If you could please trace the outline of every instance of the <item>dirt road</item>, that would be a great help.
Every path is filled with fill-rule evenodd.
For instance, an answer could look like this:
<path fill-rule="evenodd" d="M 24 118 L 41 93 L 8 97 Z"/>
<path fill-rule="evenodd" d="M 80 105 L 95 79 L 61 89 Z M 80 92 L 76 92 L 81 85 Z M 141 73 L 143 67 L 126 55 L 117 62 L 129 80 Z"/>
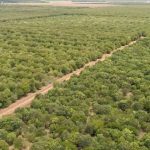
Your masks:
<path fill-rule="evenodd" d="M 45 95 L 44 94 L 48 93 L 48 91 L 52 90 L 54 86 L 53 87 L 53 83 L 52 83 L 48 85 L 43 87 L 39 90 L 34 93 L 30 93 L 26 96 L 21 98 L 22 99 L 17 100 L 17 101 L 6 108 L 2 109 L 0 109 L 0 118 L 4 116 L 9 115 L 15 112 L 16 109 L 30 106 L 30 105 L 36 96 L 36 95 L 41 94 Z M 58 82 L 60 83 L 64 81 L 68 80 L 74 75 L 80 75 L 80 73 L 88 67 L 91 67 L 95 65 L 96 63 L 101 62 L 108 58 L 109 57 L 111 57 L 113 53 L 117 52 L 115 51 L 123 50 L 125 48 L 134 44 L 139 40 L 143 39 L 145 37 L 140 37 L 137 41 L 133 41 L 128 44 L 129 45 L 122 46 L 119 48 L 112 51 L 112 52 L 108 54 L 104 54 L 98 59 L 94 61 L 92 61 L 86 64 L 81 68 L 74 71 L 73 72 L 63 76 L 63 77 L 57 79 L 53 82 Z"/>

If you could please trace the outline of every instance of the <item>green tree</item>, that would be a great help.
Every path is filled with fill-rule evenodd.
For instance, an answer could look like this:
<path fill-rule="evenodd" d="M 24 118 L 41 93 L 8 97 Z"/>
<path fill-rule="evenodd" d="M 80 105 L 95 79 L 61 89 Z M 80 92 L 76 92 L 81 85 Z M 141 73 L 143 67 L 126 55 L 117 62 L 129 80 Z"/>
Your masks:
<path fill-rule="evenodd" d="M 1 140 L 0 141 L 0 149 L 3 150 L 9 150 L 9 146 L 5 141 Z"/>

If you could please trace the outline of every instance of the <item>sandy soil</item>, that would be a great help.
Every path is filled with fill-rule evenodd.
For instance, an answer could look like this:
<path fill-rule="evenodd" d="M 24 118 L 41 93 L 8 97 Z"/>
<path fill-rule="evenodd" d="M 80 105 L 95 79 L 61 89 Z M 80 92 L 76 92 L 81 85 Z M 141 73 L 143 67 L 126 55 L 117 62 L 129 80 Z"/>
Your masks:
<path fill-rule="evenodd" d="M 66 7 L 94 7 L 92 8 L 99 7 L 104 7 L 117 6 L 115 5 L 104 3 L 87 3 L 89 2 L 85 3 L 87 2 L 83 3 L 76 2 L 66 1 L 54 1 L 56 2 L 52 1 L 54 2 L 42 3 L 6 3 L 2 5 L 18 5 L 22 6 L 20 5 L 33 6 L 51 6 Z"/>
<path fill-rule="evenodd" d="M 146 133 L 145 133 L 142 129 L 139 133 L 138 139 L 140 140 L 144 137 Z"/>
<path fill-rule="evenodd" d="M 48 93 L 48 91 L 52 90 L 54 86 L 53 87 L 53 83 L 52 83 L 48 85 L 43 87 L 39 90 L 34 93 L 29 93 L 27 96 L 23 97 L 22 98 L 17 100 L 17 101 L 6 108 L 2 109 L 0 109 L 0 118 L 4 116 L 9 115 L 15 112 L 16 109 L 30 106 L 30 105 L 36 96 L 36 95 L 41 94 L 45 95 L 44 94 Z M 123 50 L 123 49 L 136 43 L 138 40 L 137 41 L 133 41 L 128 44 L 129 45 L 122 46 L 119 48 L 114 50 L 110 53 L 108 54 L 104 54 L 98 59 L 94 61 L 92 61 L 86 64 L 81 68 L 74 71 L 73 72 L 63 76 L 64 77 L 59 78 L 54 81 L 55 82 L 61 83 L 68 80 L 74 75 L 80 75 L 80 73 L 88 67 L 92 67 L 93 66 L 99 62 L 105 61 L 107 58 L 113 56 L 111 55 L 117 51 L 122 50 Z M 144 38 L 145 37 L 141 37 L 139 40 Z"/>

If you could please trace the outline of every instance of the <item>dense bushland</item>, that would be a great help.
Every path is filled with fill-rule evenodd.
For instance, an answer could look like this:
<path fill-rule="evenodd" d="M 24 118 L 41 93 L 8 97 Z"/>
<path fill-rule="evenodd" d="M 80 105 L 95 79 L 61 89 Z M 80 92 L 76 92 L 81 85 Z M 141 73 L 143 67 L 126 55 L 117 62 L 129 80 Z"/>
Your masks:
<path fill-rule="evenodd" d="M 124 50 L 116 52 L 112 57 L 103 62 L 98 64 L 92 68 L 86 70 L 78 77 L 74 76 L 71 80 L 57 86 L 45 96 L 38 96 L 34 101 L 31 107 L 18 110 L 15 115 L 1 119 L 0 121 L 0 136 L 1 140 L 0 143 L 1 149 L 8 149 L 9 145 L 13 149 L 21 149 L 26 148 L 29 146 L 31 150 L 75 150 L 79 149 L 88 150 L 134 150 L 150 150 L 150 87 L 150 58 L 149 60 L 150 52 L 150 39 L 148 38 L 139 42 L 135 45 Z"/>
<path fill-rule="evenodd" d="M 125 8 L 102 9 L 74 8 L 54 8 L 42 7 L 38 10 L 39 7 L 29 7 L 26 11 L 26 7 L 23 7 L 24 9 L 13 7 L 0 7 L 1 14 L 0 15 L 0 69 L 0 108 L 6 107 L 14 101 L 30 92 L 34 91 L 42 86 L 51 82 L 57 77 L 61 76 L 81 67 L 86 63 L 99 57 L 104 53 L 108 52 L 115 48 L 119 47 L 128 43 L 132 40 L 136 40 L 141 35 L 148 33 L 149 22 L 149 18 L 144 18 L 143 15 L 147 17 L 149 10 L 147 7 L 134 9 L 140 17 L 135 17 L 135 13 L 132 12 L 132 8 L 125 9 Z M 11 19 L 10 14 L 11 11 L 15 13 Z M 125 16 L 125 10 L 128 10 L 128 14 Z M 4 14 L 6 14 L 6 18 L 4 18 Z"/>

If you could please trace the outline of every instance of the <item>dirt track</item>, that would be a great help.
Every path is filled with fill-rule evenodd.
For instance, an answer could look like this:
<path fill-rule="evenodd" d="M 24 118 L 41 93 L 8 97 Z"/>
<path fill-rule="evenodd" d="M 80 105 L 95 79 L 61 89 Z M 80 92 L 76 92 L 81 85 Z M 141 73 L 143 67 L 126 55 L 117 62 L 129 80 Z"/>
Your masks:
<path fill-rule="evenodd" d="M 48 85 L 43 87 L 39 90 L 34 93 L 30 93 L 26 96 L 21 98 L 22 99 L 17 100 L 17 101 L 6 108 L 2 109 L 0 109 L 0 118 L 4 116 L 9 115 L 15 112 L 16 109 L 30 106 L 30 105 L 35 97 L 36 97 L 37 94 L 45 94 L 52 89 L 53 89 L 53 83 L 52 83 Z M 69 80 L 72 77 L 70 76 L 76 75 L 80 75 L 80 73 L 88 67 L 91 67 L 95 65 L 96 63 L 104 61 L 105 59 L 112 56 L 112 54 L 116 52 L 116 51 L 123 50 L 123 49 L 136 43 L 138 40 L 137 41 L 133 41 L 128 44 L 129 45 L 122 46 L 119 48 L 114 50 L 109 54 L 103 54 L 102 57 L 94 61 L 92 61 L 86 64 L 81 68 L 76 70 L 77 71 L 73 71 L 73 72 L 63 76 L 63 77 L 57 79 L 53 82 L 57 82 L 61 83 L 61 82 Z M 144 38 L 145 37 L 140 37 L 139 40 Z"/>

